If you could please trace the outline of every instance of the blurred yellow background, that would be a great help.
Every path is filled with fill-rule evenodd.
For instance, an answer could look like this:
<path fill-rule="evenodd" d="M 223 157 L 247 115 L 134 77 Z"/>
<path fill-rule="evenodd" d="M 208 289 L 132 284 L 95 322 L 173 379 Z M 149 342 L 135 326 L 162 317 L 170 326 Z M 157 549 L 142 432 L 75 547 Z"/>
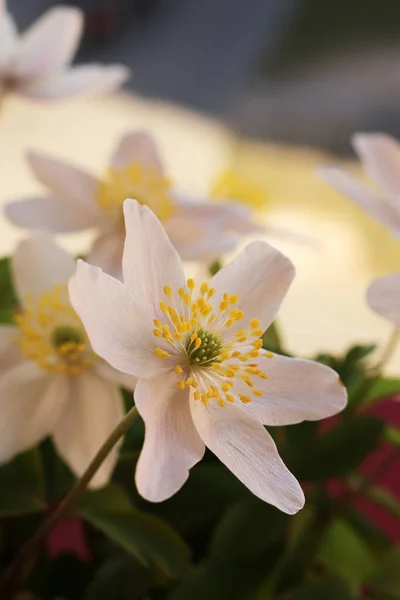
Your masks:
<path fill-rule="evenodd" d="M 24 160 L 24 153 L 31 149 L 50 154 L 96 173 L 102 172 L 120 136 L 133 129 L 149 129 L 157 139 L 170 174 L 179 189 L 195 193 L 207 193 L 221 170 L 232 167 L 265 189 L 268 199 L 266 211 L 257 217 L 275 227 L 280 227 L 311 239 L 309 244 L 291 241 L 277 236 L 266 238 L 290 257 L 297 268 L 297 276 L 280 314 L 280 323 L 289 349 L 298 355 L 309 356 L 320 350 L 341 351 L 354 342 L 371 342 L 384 343 L 389 334 L 389 326 L 369 310 L 365 302 L 365 290 L 374 276 L 400 270 L 400 244 L 381 226 L 317 178 L 314 168 L 321 163 L 340 161 L 315 149 L 255 142 L 237 137 L 217 122 L 185 109 L 157 101 L 144 100 L 130 94 L 120 94 L 109 98 L 77 100 L 68 103 L 35 105 L 15 98 L 7 99 L 0 112 L 0 203 L 42 192 Z M 26 233 L 14 227 L 2 215 L 0 223 L 0 250 L 2 255 L 9 253 Z M 76 253 L 87 249 L 89 234 L 60 237 L 62 244 Z M 400 372 L 400 349 L 387 369 L 394 374 Z M 195 265 L 188 265 L 191 271 L 196 270 Z"/>

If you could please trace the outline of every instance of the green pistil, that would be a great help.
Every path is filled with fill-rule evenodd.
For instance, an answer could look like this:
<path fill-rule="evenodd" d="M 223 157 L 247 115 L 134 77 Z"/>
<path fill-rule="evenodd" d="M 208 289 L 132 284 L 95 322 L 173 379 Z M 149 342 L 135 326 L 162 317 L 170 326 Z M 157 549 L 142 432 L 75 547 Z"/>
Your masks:
<path fill-rule="evenodd" d="M 52 333 L 52 342 L 55 348 L 58 348 L 66 344 L 70 343 L 77 344 L 81 344 L 84 340 L 83 332 L 78 329 L 68 325 L 60 325 L 55 328 Z"/>
<path fill-rule="evenodd" d="M 197 332 L 197 339 L 201 339 L 201 344 L 197 349 L 195 345 L 196 340 L 192 342 L 189 335 L 189 340 L 186 347 L 189 358 L 189 363 L 192 365 L 202 365 L 206 364 L 210 365 L 218 361 L 218 357 L 223 352 L 223 343 L 220 337 L 216 334 L 206 329 L 200 328 Z"/>

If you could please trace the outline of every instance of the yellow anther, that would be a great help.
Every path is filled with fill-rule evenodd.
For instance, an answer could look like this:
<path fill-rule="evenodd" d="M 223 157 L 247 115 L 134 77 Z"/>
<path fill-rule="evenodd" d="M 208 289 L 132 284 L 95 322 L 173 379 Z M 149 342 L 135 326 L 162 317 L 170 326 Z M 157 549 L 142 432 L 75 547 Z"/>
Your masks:
<path fill-rule="evenodd" d="M 203 402 L 206 406 L 209 402 L 209 398 L 207 394 L 205 393 L 204 392 L 201 396 L 202 403 Z"/>
<path fill-rule="evenodd" d="M 225 396 L 228 401 L 234 403 L 235 401 L 235 397 L 232 395 L 228 393 L 226 393 Z"/>
<path fill-rule="evenodd" d="M 164 286 L 163 290 L 165 295 L 170 298 L 172 297 L 172 291 L 170 287 L 166 285 L 167 286 Z"/>
<path fill-rule="evenodd" d="M 154 322 L 154 324 L 157 328 L 161 328 L 162 326 L 162 322 L 158 319 L 154 319 L 153 324 Z"/>
<path fill-rule="evenodd" d="M 264 356 L 267 358 L 273 358 L 274 356 L 275 355 L 271 352 L 268 351 L 264 353 Z"/>
<path fill-rule="evenodd" d="M 252 330 L 251 335 L 257 336 L 261 336 L 263 334 L 263 330 L 261 329 L 253 329 L 253 332 Z"/>
<path fill-rule="evenodd" d="M 158 347 L 153 350 L 154 355 L 155 355 L 163 359 L 167 359 L 170 356 L 168 352 Z"/>
<path fill-rule="evenodd" d="M 228 377 L 234 377 L 235 375 L 235 370 L 231 367 L 232 368 L 228 368 L 225 372 L 225 375 Z"/>
<path fill-rule="evenodd" d="M 195 341 L 195 348 L 198 349 L 200 347 L 202 342 L 201 338 L 197 338 Z"/>
<path fill-rule="evenodd" d="M 261 397 L 263 396 L 263 392 L 260 390 L 252 390 L 252 394 L 256 396 Z"/>
<path fill-rule="evenodd" d="M 194 399 L 195 400 L 199 400 L 201 396 L 200 392 L 197 390 L 195 390 L 193 395 Z"/>
<path fill-rule="evenodd" d="M 246 331 L 242 329 L 240 330 L 239 330 L 235 333 L 235 337 L 240 337 L 246 334 Z"/>
<path fill-rule="evenodd" d="M 226 292 L 224 293 L 223 294 L 223 300 L 227 301 L 229 300 L 229 296 Z"/>
<path fill-rule="evenodd" d="M 219 357 L 220 360 L 222 361 L 226 360 L 230 357 L 230 353 L 228 352 L 223 352 Z"/>
<path fill-rule="evenodd" d="M 211 314 L 211 315 L 208 320 L 208 325 L 212 324 L 215 320 L 216 319 L 216 315 L 215 314 Z"/>
<path fill-rule="evenodd" d="M 235 323 L 235 319 L 228 319 L 225 324 L 225 327 L 229 328 L 230 327 Z"/>
<path fill-rule="evenodd" d="M 194 381 L 192 377 L 189 377 L 186 381 L 186 385 L 189 386 L 193 385 Z"/>
<path fill-rule="evenodd" d="M 204 295 L 207 293 L 208 289 L 208 284 L 207 282 L 203 282 L 200 287 L 200 292 L 203 296 Z"/>
<path fill-rule="evenodd" d="M 185 294 L 185 292 L 184 288 L 179 288 L 178 290 L 178 294 L 181 299 L 183 299 Z"/>
<path fill-rule="evenodd" d="M 247 339 L 248 339 L 246 335 L 243 335 L 236 340 L 240 343 L 247 341 Z"/>
<path fill-rule="evenodd" d="M 259 377 L 263 379 L 268 379 L 268 375 L 262 372 L 260 374 L 259 372 Z"/>
<path fill-rule="evenodd" d="M 183 339 L 183 335 L 180 333 L 174 333 L 173 336 L 173 338 L 177 339 L 178 341 L 182 341 Z"/>
<path fill-rule="evenodd" d="M 207 293 L 208 298 L 210 298 L 214 295 L 215 291 L 215 289 L 214 288 L 210 288 Z"/>
<path fill-rule="evenodd" d="M 221 387 L 224 392 L 228 392 L 231 389 L 232 385 L 228 382 L 224 382 Z"/>
<path fill-rule="evenodd" d="M 157 329 L 153 329 L 153 335 L 159 338 L 163 337 L 162 336 L 162 332 L 161 331 Z"/>
<path fill-rule="evenodd" d="M 214 371 L 219 371 L 221 370 L 221 366 L 220 363 L 213 363 L 212 367 Z"/>
<path fill-rule="evenodd" d="M 201 310 L 201 314 L 205 317 L 209 315 L 211 313 L 212 309 L 211 305 L 207 305 L 206 307 Z"/>
<path fill-rule="evenodd" d="M 207 305 L 207 304 L 204 298 L 201 297 L 197 302 L 197 304 L 200 309 L 204 309 Z"/>
<path fill-rule="evenodd" d="M 258 350 L 253 350 L 249 352 L 249 356 L 252 357 L 258 357 L 260 354 Z"/>
<path fill-rule="evenodd" d="M 168 310 L 169 310 L 167 305 L 164 301 L 160 301 L 160 308 L 163 313 L 168 314 Z"/>
<path fill-rule="evenodd" d="M 191 295 L 187 293 L 187 294 L 184 295 L 184 300 L 185 304 L 189 306 L 191 303 Z"/>
<path fill-rule="evenodd" d="M 252 402 L 251 396 L 250 398 L 249 396 L 239 393 L 239 397 L 242 403 L 248 403 Z"/>
<path fill-rule="evenodd" d="M 238 302 L 238 295 L 236 294 L 234 294 L 229 297 L 229 302 L 230 304 L 234 304 Z"/>
<path fill-rule="evenodd" d="M 231 356 L 233 358 L 239 358 L 241 356 L 241 352 L 239 351 L 234 351 Z"/>
<path fill-rule="evenodd" d="M 181 374 L 183 371 L 182 367 L 180 365 L 176 365 L 174 370 L 177 375 Z"/>
<path fill-rule="evenodd" d="M 239 310 L 236 315 L 236 321 L 238 321 L 242 319 L 244 315 L 243 311 Z"/>
<path fill-rule="evenodd" d="M 226 406 L 226 402 L 221 398 L 218 399 L 218 404 L 220 407 L 224 407 Z"/>
<path fill-rule="evenodd" d="M 187 279 L 187 286 L 191 292 L 195 287 L 195 282 L 192 278 L 188 278 L 190 279 Z"/>
<path fill-rule="evenodd" d="M 192 342 L 196 340 L 198 336 L 197 332 L 193 332 L 190 337 L 190 339 Z"/>
<path fill-rule="evenodd" d="M 250 326 L 252 329 L 257 328 L 259 327 L 260 321 L 258 319 L 254 319 L 250 322 Z"/>
<path fill-rule="evenodd" d="M 219 306 L 220 310 L 221 311 L 225 311 L 228 307 L 228 301 L 226 300 L 222 300 L 224 301 L 221 301 Z"/>
<path fill-rule="evenodd" d="M 186 381 L 182 380 L 178 382 L 177 386 L 180 390 L 184 390 L 185 388 L 185 382 Z"/>
<path fill-rule="evenodd" d="M 262 348 L 263 343 L 261 339 L 258 339 L 254 341 L 250 344 L 257 350 Z"/>

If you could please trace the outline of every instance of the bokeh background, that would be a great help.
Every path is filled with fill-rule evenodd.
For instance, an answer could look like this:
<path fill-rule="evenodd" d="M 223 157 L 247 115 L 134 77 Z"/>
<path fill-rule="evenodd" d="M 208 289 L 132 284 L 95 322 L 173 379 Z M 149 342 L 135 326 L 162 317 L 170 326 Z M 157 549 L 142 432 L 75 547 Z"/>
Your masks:
<path fill-rule="evenodd" d="M 53 104 L 35 104 L 12 97 L 5 102 L 0 111 L 0 204 L 39 189 L 23 158 L 28 148 L 45 152 L 100 173 L 120 136 L 132 129 L 149 129 L 157 138 L 170 173 L 180 189 L 207 194 L 221 170 L 233 168 L 263 189 L 267 199 L 265 212 L 257 217 L 309 240 L 305 243 L 275 236 L 268 239 L 291 257 L 297 268 L 298 276 L 282 309 L 280 321 L 287 345 L 295 354 L 310 355 L 322 350 L 343 351 L 351 342 L 383 342 L 390 332 L 387 324 L 369 311 L 363 296 L 372 277 L 400 269 L 400 246 L 385 229 L 315 177 L 315 166 L 331 161 L 348 164 L 357 171 L 348 138 L 355 131 L 384 131 L 400 136 L 400 5 L 397 1 L 351 0 L 216 0 L 82 0 L 65 4 L 80 6 L 86 13 L 85 35 L 76 61 L 122 62 L 133 69 L 133 77 L 120 94 Z M 8 6 L 22 29 L 54 3 L 48 0 L 8 0 Z M 0 254 L 9 253 L 24 233 L 0 218 Z M 78 252 L 86 246 L 87 235 L 63 237 L 61 243 Z M 388 370 L 399 374 L 400 356 L 397 352 Z"/>

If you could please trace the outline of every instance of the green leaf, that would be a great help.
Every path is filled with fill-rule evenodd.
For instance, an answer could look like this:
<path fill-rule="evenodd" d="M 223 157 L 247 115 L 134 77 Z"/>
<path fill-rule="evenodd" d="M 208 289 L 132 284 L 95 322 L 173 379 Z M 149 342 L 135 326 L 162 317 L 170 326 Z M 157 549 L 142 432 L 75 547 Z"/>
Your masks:
<path fill-rule="evenodd" d="M 18 301 L 15 293 L 13 284 L 12 280 L 12 276 L 10 266 L 10 261 L 8 257 L 0 258 L 0 305 L 1 309 L 10 309 L 16 307 Z"/>
<path fill-rule="evenodd" d="M 371 575 L 374 571 L 376 566 L 376 560 L 374 555 L 369 547 L 365 542 L 351 527 L 348 522 L 341 518 L 336 518 L 330 525 L 324 537 L 317 556 L 318 560 L 327 567 L 334 573 L 340 576 L 355 588 L 365 582 Z"/>
<path fill-rule="evenodd" d="M 129 556 L 114 557 L 102 564 L 95 574 L 84 595 L 83 600 L 142 600 L 150 586 L 151 578 L 149 571 L 143 568 Z"/>
<path fill-rule="evenodd" d="M 316 581 L 306 583 L 292 596 L 292 600 L 357 600 L 351 594 L 345 582 L 338 578 L 330 576 L 328 576 Z"/>
<path fill-rule="evenodd" d="M 132 506 L 130 500 L 123 490 L 114 484 L 97 491 L 86 492 L 79 501 L 76 512 L 98 529 L 109 538 L 121 546 L 125 551 L 133 556 L 144 566 L 156 565 L 170 577 L 178 579 L 186 575 L 190 570 L 189 550 L 185 543 L 169 525 L 156 517 L 139 511 Z"/>
<path fill-rule="evenodd" d="M 400 430 L 397 429 L 392 427 L 386 427 L 384 432 L 384 436 L 385 440 L 392 444 L 392 445 L 400 447 Z"/>
<path fill-rule="evenodd" d="M 342 515 L 352 528 L 374 551 L 379 552 L 385 551 L 390 547 L 391 543 L 383 532 L 374 525 L 354 507 L 348 506 L 342 511 Z"/>
<path fill-rule="evenodd" d="M 222 557 L 226 560 L 232 558 L 249 558 L 266 550 L 284 534 L 288 517 L 273 507 L 256 499 L 251 499 L 233 506 L 227 511 L 219 523 L 214 533 L 210 552 L 212 557 L 218 558 Z"/>
<path fill-rule="evenodd" d="M 276 320 L 270 326 L 262 335 L 263 347 L 265 349 L 274 352 L 282 352 L 282 341 L 280 333 L 278 327 Z"/>
<path fill-rule="evenodd" d="M 301 455 L 299 462 L 292 467 L 297 477 L 301 480 L 313 481 L 317 482 L 346 475 L 357 467 L 378 445 L 382 437 L 385 426 L 383 422 L 370 416 L 364 415 L 359 415 L 343 421 L 325 434 L 316 439 L 307 454 L 305 461 Z"/>
<path fill-rule="evenodd" d="M 400 379 L 396 378 L 378 378 L 372 385 L 365 399 L 365 403 L 370 403 L 375 401 L 395 394 L 400 392 Z"/>
<path fill-rule="evenodd" d="M 400 600 L 400 548 L 396 548 L 391 550 L 384 556 L 372 578 L 368 582 L 368 586 L 380 599 L 383 595 L 391 600 Z"/>
<path fill-rule="evenodd" d="M 18 456 L 11 462 L 5 465 L 0 468 L 0 517 L 7 517 L 38 512 L 46 509 L 43 472 L 40 454 L 37 448 Z"/>
<path fill-rule="evenodd" d="M 208 268 L 210 276 L 213 276 L 221 270 L 222 266 L 222 265 L 221 261 L 217 259 L 218 260 L 216 260 L 210 264 Z"/>

